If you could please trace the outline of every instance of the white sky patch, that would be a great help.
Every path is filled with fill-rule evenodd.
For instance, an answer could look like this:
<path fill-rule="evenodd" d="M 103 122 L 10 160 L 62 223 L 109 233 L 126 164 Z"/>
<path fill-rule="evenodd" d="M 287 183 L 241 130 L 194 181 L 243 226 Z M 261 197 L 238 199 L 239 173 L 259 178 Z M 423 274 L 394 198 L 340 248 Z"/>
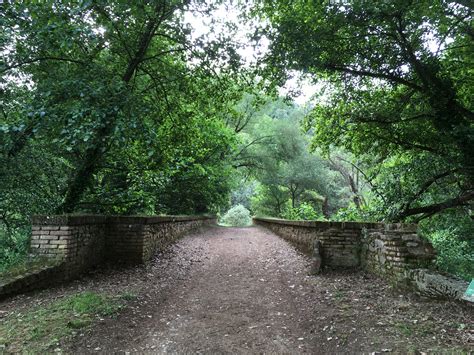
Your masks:
<path fill-rule="evenodd" d="M 249 38 L 255 29 L 249 23 L 245 23 L 239 17 L 241 11 L 229 4 L 222 4 L 207 18 L 189 11 L 184 14 L 184 21 L 192 27 L 192 40 L 195 40 L 202 36 L 207 36 L 210 40 L 218 38 L 215 35 L 227 30 L 225 23 L 232 23 L 238 28 L 233 39 L 242 46 L 236 51 L 242 58 L 245 64 L 249 66 L 256 63 L 258 59 L 263 57 L 268 51 L 269 45 L 269 41 L 263 37 L 257 45 L 250 42 Z M 280 95 L 285 96 L 292 93 L 294 101 L 299 105 L 303 105 L 309 101 L 313 95 L 321 89 L 321 85 L 316 85 L 309 80 L 301 78 L 297 72 L 294 72 L 292 78 L 282 87 L 279 90 Z M 214 33 L 211 31 L 214 27 Z M 299 93 L 294 95 L 295 91 Z"/>
<path fill-rule="evenodd" d="M 308 78 L 303 77 L 300 73 L 295 71 L 292 73 L 293 77 L 287 81 L 285 85 L 279 89 L 279 93 L 283 96 L 289 93 L 293 93 L 293 100 L 299 105 L 304 105 L 311 101 L 314 96 L 322 91 L 324 84 L 320 83 L 315 84 L 313 81 Z"/>
<path fill-rule="evenodd" d="M 218 34 L 228 31 L 225 24 L 233 24 L 238 30 L 234 33 L 233 40 L 242 46 L 236 50 L 248 66 L 253 63 L 267 52 L 269 44 L 268 41 L 262 40 L 257 47 L 250 43 L 249 37 L 253 32 L 253 28 L 248 24 L 244 23 L 239 17 L 240 13 L 238 9 L 229 4 L 222 4 L 213 11 L 209 17 L 198 16 L 194 13 L 189 11 L 184 14 L 184 19 L 185 23 L 190 25 L 193 29 L 192 34 L 192 40 L 195 40 L 202 36 L 206 36 L 211 40 L 216 39 Z"/>
<path fill-rule="evenodd" d="M 238 29 L 233 39 L 242 46 L 236 50 L 246 65 L 254 64 L 260 58 L 268 52 L 269 42 L 264 37 L 256 47 L 254 43 L 250 43 L 249 36 L 253 33 L 254 29 L 252 25 L 243 21 L 239 18 L 240 10 L 230 4 L 222 4 L 207 17 L 199 16 L 191 12 L 185 12 L 185 21 L 193 28 L 192 35 L 192 39 L 194 40 L 206 34 L 211 40 L 216 38 L 216 34 L 228 31 L 224 24 L 231 23 Z M 299 73 L 295 71 L 291 73 L 292 77 L 288 80 L 284 86 L 279 89 L 279 94 L 283 96 L 290 95 L 298 105 L 309 104 L 316 94 L 323 93 L 324 83 L 316 83 L 312 80 L 305 78 Z M 424 34 L 423 39 L 425 48 L 436 55 L 444 50 L 453 40 L 451 37 L 445 38 L 443 44 L 431 29 Z M 409 67 L 403 65 L 402 72 L 409 72 Z M 214 33 L 212 33 L 212 27 L 214 27 Z M 213 25 L 210 24 L 214 21 Z"/>

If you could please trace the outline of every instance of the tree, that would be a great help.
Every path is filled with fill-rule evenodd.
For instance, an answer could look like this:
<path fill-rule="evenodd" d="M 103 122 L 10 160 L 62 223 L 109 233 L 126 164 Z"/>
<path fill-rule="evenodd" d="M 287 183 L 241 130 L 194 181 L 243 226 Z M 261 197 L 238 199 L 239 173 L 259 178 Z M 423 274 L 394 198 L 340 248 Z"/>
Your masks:
<path fill-rule="evenodd" d="M 129 155 L 124 148 L 129 148 L 136 154 L 145 154 L 147 169 L 155 170 L 170 161 L 156 138 L 162 128 L 174 124 L 173 129 L 180 130 L 181 139 L 191 140 L 202 119 L 215 129 L 226 130 L 210 121 L 222 119 L 232 95 L 242 90 L 235 71 L 236 57 L 227 55 L 227 60 L 217 57 L 226 38 L 206 42 L 201 40 L 192 42 L 182 16 L 183 11 L 191 11 L 193 6 L 199 6 L 190 2 L 157 0 L 128 3 L 104 1 L 82 2 L 52 2 L 40 5 L 21 3 L 5 4 L 1 19 L 6 32 L 2 39 L 6 54 L 0 70 L 3 74 L 3 94 L 13 97 L 13 103 L 2 100 L 6 140 L 5 159 L 11 161 L 29 144 L 36 140 L 50 140 L 51 148 L 67 159 L 72 167 L 61 203 L 56 208 L 56 212 L 72 212 L 83 206 L 88 194 L 96 188 L 98 179 L 104 182 L 104 171 L 120 173 L 126 181 L 130 164 L 117 161 L 117 154 Z M 220 74 L 215 74 L 215 66 L 218 61 L 221 67 Z M 222 134 L 223 139 L 229 138 L 226 132 Z M 192 154 L 198 150 L 187 150 Z"/>
<path fill-rule="evenodd" d="M 253 81 L 250 69 L 239 70 L 241 64 L 231 41 L 232 31 L 220 33 L 214 38 L 193 38 L 182 14 L 196 11 L 204 15 L 214 6 L 200 2 L 159 0 L 126 2 L 94 0 L 77 2 L 49 1 L 40 4 L 28 2 L 11 2 L 0 4 L 0 50 L 2 54 L 0 66 L 0 239 L 12 239 L 19 227 L 26 237 L 30 214 L 83 212 L 112 214 L 199 213 L 216 211 L 227 204 L 231 185 L 228 178 L 232 168 L 231 157 L 236 149 L 235 132 L 224 123 L 244 91 L 252 92 Z"/>
<path fill-rule="evenodd" d="M 314 134 L 313 145 L 328 150 L 333 146 L 343 147 L 365 161 L 370 168 L 366 173 L 370 182 L 384 185 L 384 196 L 381 200 L 380 211 L 389 211 L 383 217 L 392 220 L 404 220 L 412 216 L 424 218 L 448 208 L 467 206 L 474 198 L 474 117 L 472 97 L 473 77 L 468 68 L 473 65 L 472 7 L 464 2 L 444 1 L 386 1 L 382 2 L 352 1 L 314 2 L 298 1 L 290 3 L 270 0 L 258 2 L 258 12 L 270 21 L 271 26 L 266 33 L 271 39 L 270 53 L 266 60 L 268 74 L 284 75 L 290 70 L 299 70 L 327 82 L 327 89 L 305 124 Z"/>
<path fill-rule="evenodd" d="M 246 168 L 250 176 L 257 180 L 256 196 L 253 197 L 252 209 L 259 214 L 266 214 L 274 216 L 284 216 L 289 208 L 295 210 L 303 203 L 313 205 L 316 210 L 321 210 L 321 205 L 324 200 L 330 201 L 331 207 L 327 206 L 324 212 L 328 216 L 340 207 L 340 201 L 345 198 L 340 194 L 342 181 L 336 173 L 330 170 L 326 161 L 317 155 L 309 152 L 307 138 L 300 129 L 301 120 L 304 116 L 304 111 L 295 105 L 288 103 L 281 100 L 269 100 L 260 106 L 258 112 L 252 111 L 253 119 L 249 119 L 246 128 L 241 131 L 240 136 L 243 141 L 242 146 L 236 158 L 240 166 Z"/>

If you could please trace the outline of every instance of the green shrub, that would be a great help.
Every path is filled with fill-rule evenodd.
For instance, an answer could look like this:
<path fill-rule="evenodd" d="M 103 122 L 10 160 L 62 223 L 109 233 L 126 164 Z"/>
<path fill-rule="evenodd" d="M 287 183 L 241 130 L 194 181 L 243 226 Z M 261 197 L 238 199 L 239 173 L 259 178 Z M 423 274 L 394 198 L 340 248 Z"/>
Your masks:
<path fill-rule="evenodd" d="M 474 277 L 474 247 L 473 243 L 465 240 L 460 240 L 456 228 L 450 228 L 452 229 L 447 229 L 435 231 L 428 235 L 428 236 L 438 253 L 436 261 L 437 267 L 441 270 L 454 274 L 469 281 Z"/>
<path fill-rule="evenodd" d="M 221 222 L 222 224 L 230 226 L 237 226 L 242 227 L 251 225 L 252 221 L 251 219 L 249 210 L 240 204 L 233 207 L 222 217 Z"/>
<path fill-rule="evenodd" d="M 7 229 L 4 225 L 0 224 L 0 272 L 4 271 L 14 265 L 23 261 L 27 256 L 29 248 L 31 231 L 29 227 L 23 227 Z"/>
<path fill-rule="evenodd" d="M 299 206 L 295 207 L 288 207 L 283 214 L 283 218 L 291 220 L 325 220 L 321 213 L 315 210 L 313 206 L 309 203 L 303 202 Z"/>
<path fill-rule="evenodd" d="M 356 221 L 361 222 L 359 221 L 371 222 L 380 221 L 381 218 L 375 210 L 376 210 L 375 204 L 369 205 L 364 205 L 359 208 L 357 208 L 355 204 L 351 202 L 348 206 L 343 208 L 339 209 L 335 215 L 331 216 L 331 220 L 338 221 Z"/>

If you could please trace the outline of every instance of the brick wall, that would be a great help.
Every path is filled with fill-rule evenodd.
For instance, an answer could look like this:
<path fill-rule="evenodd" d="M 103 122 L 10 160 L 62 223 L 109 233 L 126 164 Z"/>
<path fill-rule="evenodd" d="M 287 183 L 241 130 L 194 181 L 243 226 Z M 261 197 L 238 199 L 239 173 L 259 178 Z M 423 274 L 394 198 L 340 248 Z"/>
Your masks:
<path fill-rule="evenodd" d="M 156 252 L 163 249 L 185 233 L 193 229 L 206 225 L 216 223 L 216 217 L 196 216 L 165 216 L 143 217 L 84 215 L 65 215 L 61 216 L 32 216 L 32 222 L 31 253 L 55 261 L 43 269 L 34 271 L 11 280 L 0 281 L 0 297 L 5 295 L 48 286 L 52 284 L 72 279 L 89 269 L 107 261 L 116 263 L 133 264 L 143 263 L 150 259 Z"/>
<path fill-rule="evenodd" d="M 142 263 L 148 260 L 158 251 L 162 250 L 188 231 L 207 224 L 216 224 L 216 217 L 170 216 L 134 217 L 118 216 L 108 218 L 106 232 L 106 258 L 125 263 Z"/>
<path fill-rule="evenodd" d="M 73 271 L 79 271 L 108 260 L 127 263 L 142 263 L 148 260 L 156 251 L 161 250 L 189 230 L 208 224 L 215 223 L 215 217 L 195 216 L 157 216 L 149 217 L 127 216 L 100 216 L 91 215 L 87 216 L 32 216 L 32 229 L 31 252 L 35 254 L 64 260 Z"/>
<path fill-rule="evenodd" d="M 292 221 L 268 218 L 254 218 L 254 223 L 266 227 L 286 239 L 296 244 L 306 251 L 310 251 L 315 240 L 319 240 L 321 244 L 321 254 L 323 266 L 350 267 L 361 267 L 367 270 L 394 280 L 400 280 L 405 278 L 406 270 L 432 265 L 436 253 L 430 243 L 416 234 L 417 225 L 407 224 L 393 224 L 345 222 Z"/>
<path fill-rule="evenodd" d="M 32 254 L 54 258 L 63 261 L 63 272 L 62 274 L 65 279 L 71 278 L 92 267 L 102 262 L 104 259 L 106 247 L 106 240 L 107 218 L 104 216 L 32 216 L 32 235 L 30 247 Z"/>
<path fill-rule="evenodd" d="M 467 288 L 469 283 L 452 275 L 438 272 L 434 267 L 435 251 L 430 242 L 422 238 L 417 233 L 417 226 L 412 224 L 394 224 L 372 223 L 300 221 L 292 221 L 269 218 L 254 218 L 254 223 L 265 227 L 297 245 L 302 250 L 313 254 L 314 271 L 318 272 L 320 263 L 323 265 L 361 268 L 381 276 L 400 286 L 407 287 L 425 296 L 439 298 L 455 299 L 472 302 L 462 297 Z"/>
<path fill-rule="evenodd" d="M 430 242 L 417 235 L 417 226 L 412 224 L 387 224 L 374 228 L 363 228 L 361 235 L 361 266 L 367 270 L 380 275 L 389 277 L 394 280 L 402 280 L 406 278 L 406 271 L 413 269 L 431 267 L 436 256 L 435 251 Z"/>
<path fill-rule="evenodd" d="M 332 266 L 355 267 L 360 265 L 361 249 L 361 235 L 363 227 L 377 228 L 380 224 L 372 223 L 366 224 L 351 222 L 330 222 L 308 221 L 295 221 L 267 218 L 254 218 L 254 223 L 266 227 L 282 237 L 296 244 L 306 252 L 311 252 L 314 240 L 319 240 L 321 243 L 321 254 L 323 265 Z"/>

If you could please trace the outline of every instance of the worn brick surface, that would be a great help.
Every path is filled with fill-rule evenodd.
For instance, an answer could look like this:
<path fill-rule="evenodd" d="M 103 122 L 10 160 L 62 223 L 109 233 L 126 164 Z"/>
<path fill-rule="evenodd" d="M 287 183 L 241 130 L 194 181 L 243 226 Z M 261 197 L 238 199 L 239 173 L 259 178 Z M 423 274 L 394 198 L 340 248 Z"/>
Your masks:
<path fill-rule="evenodd" d="M 407 224 L 385 224 L 379 223 L 333 222 L 290 221 L 267 218 L 255 218 L 254 222 L 267 228 L 284 238 L 298 245 L 304 250 L 309 251 L 315 240 L 319 240 L 321 244 L 321 253 L 323 257 L 323 265 L 341 267 L 361 267 L 369 271 L 398 281 L 404 278 L 407 270 L 422 266 L 429 266 L 435 258 L 435 253 L 431 244 L 416 234 L 417 225 Z"/>
<path fill-rule="evenodd" d="M 134 264 L 146 262 L 153 254 L 169 245 L 182 235 L 192 229 L 208 224 L 212 224 L 216 221 L 214 217 L 188 216 L 166 216 L 144 217 L 115 216 L 111 217 L 92 215 L 81 215 L 69 216 L 32 216 L 32 235 L 30 247 L 30 253 L 60 261 L 60 266 L 55 266 L 33 275 L 24 275 L 25 281 L 15 281 L 14 284 L 0 285 L 0 296 L 10 293 L 16 293 L 37 288 L 75 278 L 85 271 L 106 261 Z"/>

